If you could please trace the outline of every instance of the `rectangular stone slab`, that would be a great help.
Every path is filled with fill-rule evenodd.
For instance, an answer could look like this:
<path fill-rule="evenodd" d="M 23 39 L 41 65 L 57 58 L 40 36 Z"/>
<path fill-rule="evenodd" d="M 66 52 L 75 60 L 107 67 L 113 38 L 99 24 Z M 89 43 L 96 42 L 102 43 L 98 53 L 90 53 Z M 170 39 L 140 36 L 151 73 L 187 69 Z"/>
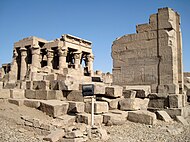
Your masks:
<path fill-rule="evenodd" d="M 43 100 L 42 102 L 41 100 L 40 106 L 40 110 L 41 110 L 47 114 L 48 115 L 54 117 L 56 117 L 67 113 L 69 105 L 69 103 L 67 102 L 56 100 Z"/>

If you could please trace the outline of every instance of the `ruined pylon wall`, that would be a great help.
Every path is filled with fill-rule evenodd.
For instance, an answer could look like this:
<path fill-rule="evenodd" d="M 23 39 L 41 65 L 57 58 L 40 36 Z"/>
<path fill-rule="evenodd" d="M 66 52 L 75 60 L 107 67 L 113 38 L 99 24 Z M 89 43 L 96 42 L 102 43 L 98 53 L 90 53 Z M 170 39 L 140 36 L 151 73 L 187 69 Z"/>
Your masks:
<path fill-rule="evenodd" d="M 125 86 L 126 85 L 151 85 L 152 92 L 163 93 L 177 94 L 183 92 L 183 77 L 182 54 L 181 34 L 180 25 L 180 17 L 178 13 L 169 8 L 163 8 L 158 10 L 158 13 L 150 15 L 149 23 L 145 24 L 137 25 L 136 28 L 137 34 L 128 34 L 116 39 L 113 43 L 112 47 L 113 69 L 113 84 Z"/>

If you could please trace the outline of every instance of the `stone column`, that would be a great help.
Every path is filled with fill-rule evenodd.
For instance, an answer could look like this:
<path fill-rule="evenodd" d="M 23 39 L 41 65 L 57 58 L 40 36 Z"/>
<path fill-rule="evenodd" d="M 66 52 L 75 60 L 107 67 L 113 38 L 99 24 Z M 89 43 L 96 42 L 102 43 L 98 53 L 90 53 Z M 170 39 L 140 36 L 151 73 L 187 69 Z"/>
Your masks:
<path fill-rule="evenodd" d="M 53 68 L 53 63 L 52 65 L 53 57 L 53 50 L 48 50 L 47 53 L 47 66 L 49 66 L 52 70 Z"/>
<path fill-rule="evenodd" d="M 32 66 L 38 68 L 40 68 L 40 62 L 39 58 L 40 54 L 40 47 L 38 46 L 33 46 L 32 49 Z"/>
<path fill-rule="evenodd" d="M 22 48 L 20 49 L 21 55 L 21 63 L 20 76 L 20 80 L 25 80 L 26 73 L 27 69 L 26 59 L 27 55 L 27 49 L 26 48 Z"/>
<path fill-rule="evenodd" d="M 12 81 L 16 81 L 17 79 L 18 71 L 18 67 L 16 59 L 17 59 L 18 55 L 18 52 L 17 54 L 16 49 L 14 49 L 13 52 L 13 60 L 11 66 L 11 71 L 9 73 L 9 82 Z"/>
<path fill-rule="evenodd" d="M 60 48 L 58 54 L 59 52 L 59 70 L 62 70 L 64 68 L 68 68 L 68 66 L 66 62 L 67 52 L 69 50 L 62 48 Z"/>
<path fill-rule="evenodd" d="M 81 67 L 80 63 L 81 59 L 81 52 L 77 51 L 79 52 L 75 52 L 74 55 L 74 59 L 75 63 L 74 61 L 75 67 L 76 68 L 80 68 Z"/>
<path fill-rule="evenodd" d="M 90 74 L 90 76 L 93 76 L 94 75 L 93 68 L 94 55 L 92 54 L 88 55 L 87 56 L 87 63 L 88 71 Z"/>

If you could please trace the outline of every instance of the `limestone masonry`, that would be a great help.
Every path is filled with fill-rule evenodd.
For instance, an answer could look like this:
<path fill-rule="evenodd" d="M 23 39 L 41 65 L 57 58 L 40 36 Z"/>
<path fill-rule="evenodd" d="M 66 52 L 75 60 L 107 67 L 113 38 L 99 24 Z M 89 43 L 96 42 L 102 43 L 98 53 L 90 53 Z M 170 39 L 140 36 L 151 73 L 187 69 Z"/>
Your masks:
<path fill-rule="evenodd" d="M 93 66 L 94 56 L 92 52 L 92 42 L 67 34 L 63 35 L 59 38 L 52 41 L 48 41 L 34 36 L 22 39 L 14 44 L 13 55 L 13 59 L 11 63 L 3 64 L 0 70 L 0 99 L 19 106 L 24 106 L 34 108 L 39 110 L 53 119 L 53 122 L 42 123 L 40 120 L 26 116 L 21 117 L 22 124 L 24 128 L 31 129 L 40 133 L 40 135 L 45 135 L 44 140 L 53 142 L 60 141 L 85 141 L 95 139 L 99 141 L 105 141 L 109 138 L 106 131 L 100 126 L 123 125 L 126 120 L 149 125 L 154 125 L 158 119 L 168 122 L 176 120 L 186 125 L 188 125 L 184 118 L 190 115 L 190 107 L 187 101 L 190 101 L 190 72 L 183 73 L 181 35 L 179 14 L 170 8 L 160 8 L 157 13 L 150 16 L 149 23 L 135 26 L 137 33 L 122 36 L 114 41 L 112 47 L 113 69 L 113 75 L 109 73 L 102 73 L 102 71 L 94 71 Z M 89 96 L 82 96 L 82 84 L 94 84 L 94 92 L 95 98 L 94 109 L 95 113 L 94 117 L 94 121 L 96 128 L 91 129 L 88 125 L 91 125 L 91 107 L 93 106 Z"/>
<path fill-rule="evenodd" d="M 137 25 L 136 30 L 137 33 L 125 35 L 116 39 L 113 43 L 112 47 L 113 69 L 113 84 L 124 86 L 129 85 L 151 85 L 151 91 L 155 93 L 167 93 L 174 94 L 183 93 L 183 76 L 182 53 L 181 35 L 180 24 L 180 17 L 178 13 L 169 8 L 163 8 L 158 10 L 158 13 L 150 15 L 149 23 Z"/>

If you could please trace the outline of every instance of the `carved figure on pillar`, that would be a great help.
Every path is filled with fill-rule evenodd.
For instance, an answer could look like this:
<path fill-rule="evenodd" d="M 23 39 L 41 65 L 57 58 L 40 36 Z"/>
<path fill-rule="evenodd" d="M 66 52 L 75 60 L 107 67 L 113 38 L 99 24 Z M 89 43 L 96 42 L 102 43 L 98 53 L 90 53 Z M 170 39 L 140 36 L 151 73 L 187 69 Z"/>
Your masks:
<path fill-rule="evenodd" d="M 21 67 L 20 76 L 20 80 L 25 80 L 25 78 L 27 70 L 26 58 L 27 54 L 27 49 L 23 47 L 20 49 L 21 55 Z"/>
<path fill-rule="evenodd" d="M 53 69 L 52 61 L 53 59 L 53 50 L 47 50 L 47 65 Z"/>
<path fill-rule="evenodd" d="M 82 56 L 81 52 L 75 52 L 74 55 L 75 64 L 75 68 L 79 68 L 80 66 L 81 54 Z"/>

